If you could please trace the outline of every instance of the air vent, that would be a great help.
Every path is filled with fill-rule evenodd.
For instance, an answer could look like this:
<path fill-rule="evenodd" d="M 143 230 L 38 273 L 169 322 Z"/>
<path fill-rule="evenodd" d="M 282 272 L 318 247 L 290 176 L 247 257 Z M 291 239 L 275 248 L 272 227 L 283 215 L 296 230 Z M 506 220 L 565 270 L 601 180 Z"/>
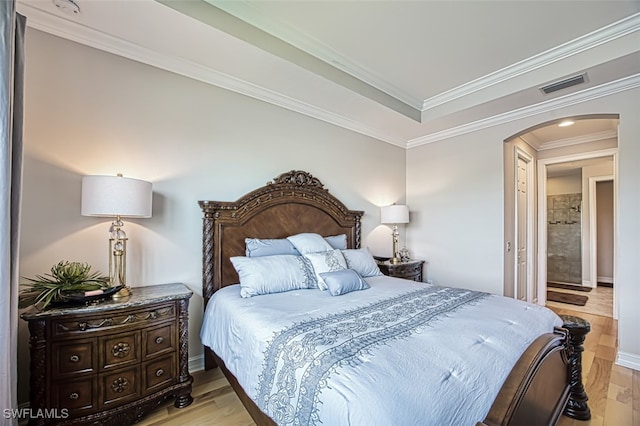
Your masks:
<path fill-rule="evenodd" d="M 574 76 L 549 84 L 540 88 L 543 93 L 548 94 L 573 86 L 584 83 L 587 81 L 585 73 L 578 75 Z"/>

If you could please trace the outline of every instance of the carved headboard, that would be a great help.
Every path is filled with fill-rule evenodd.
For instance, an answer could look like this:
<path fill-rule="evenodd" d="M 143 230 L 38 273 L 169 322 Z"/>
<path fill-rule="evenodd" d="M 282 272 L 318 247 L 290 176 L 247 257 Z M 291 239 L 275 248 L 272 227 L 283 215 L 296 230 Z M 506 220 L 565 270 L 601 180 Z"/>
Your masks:
<path fill-rule="evenodd" d="M 205 306 L 214 292 L 225 286 L 240 282 L 229 257 L 245 255 L 245 238 L 282 238 L 302 232 L 313 232 L 325 236 L 346 234 L 348 248 L 359 248 L 361 240 L 361 218 L 364 212 L 350 210 L 340 201 L 329 193 L 318 179 L 306 172 L 293 170 L 282 174 L 264 186 L 249 193 L 234 202 L 208 201 L 198 201 L 203 213 L 203 294 Z"/>

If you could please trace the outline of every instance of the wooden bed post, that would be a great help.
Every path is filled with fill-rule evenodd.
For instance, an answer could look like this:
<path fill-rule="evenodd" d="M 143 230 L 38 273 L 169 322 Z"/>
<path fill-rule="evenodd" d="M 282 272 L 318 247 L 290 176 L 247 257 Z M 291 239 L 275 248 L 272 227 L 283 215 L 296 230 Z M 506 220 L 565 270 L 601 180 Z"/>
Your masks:
<path fill-rule="evenodd" d="M 203 230 L 202 234 L 203 238 L 202 244 L 203 262 L 203 298 L 205 307 L 216 289 L 214 285 L 214 272 L 213 268 L 214 262 L 214 244 L 213 240 L 214 230 L 214 220 L 215 216 L 213 212 L 207 211 L 208 203 L 203 203 L 202 207 L 204 212 L 203 223 Z M 205 364 L 205 370 L 209 370 L 217 367 L 212 351 L 208 348 L 204 346 Z"/>
<path fill-rule="evenodd" d="M 567 329 L 569 333 L 569 360 L 570 392 L 569 399 L 563 413 L 567 416 L 579 420 L 589 420 L 591 416 L 590 410 L 587 404 L 588 398 L 582 382 L 582 353 L 584 350 L 583 344 L 586 336 L 590 330 L 590 323 L 582 318 L 568 315 L 560 315 L 563 321 L 563 328 Z"/>

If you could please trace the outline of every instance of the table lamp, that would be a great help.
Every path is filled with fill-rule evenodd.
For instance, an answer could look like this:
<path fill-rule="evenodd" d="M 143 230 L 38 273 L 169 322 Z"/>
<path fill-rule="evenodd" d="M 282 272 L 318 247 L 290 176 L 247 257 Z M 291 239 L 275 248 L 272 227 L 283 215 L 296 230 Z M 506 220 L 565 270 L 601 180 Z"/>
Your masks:
<path fill-rule="evenodd" d="M 124 177 L 120 173 L 116 176 L 83 176 L 82 183 L 81 214 L 84 216 L 113 217 L 114 219 L 109 230 L 109 271 L 110 283 L 112 287 L 123 285 L 124 287 L 113 298 L 130 296 L 131 290 L 126 281 L 126 248 L 127 236 L 123 229 L 122 217 L 135 218 L 147 218 L 152 216 L 152 184 L 146 181 Z"/>
<path fill-rule="evenodd" d="M 381 223 L 386 224 L 392 224 L 393 226 L 392 236 L 393 240 L 392 255 L 390 262 L 394 264 L 401 263 L 401 257 L 399 253 L 399 236 L 397 226 L 399 224 L 404 224 L 409 223 L 409 211 L 408 206 L 404 205 L 395 205 L 385 206 L 381 207 Z"/>

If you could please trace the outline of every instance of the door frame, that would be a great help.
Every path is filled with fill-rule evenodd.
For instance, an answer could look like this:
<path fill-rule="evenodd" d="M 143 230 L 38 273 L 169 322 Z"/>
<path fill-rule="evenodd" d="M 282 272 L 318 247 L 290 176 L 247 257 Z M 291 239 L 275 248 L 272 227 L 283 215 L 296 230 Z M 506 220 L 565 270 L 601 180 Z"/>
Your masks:
<path fill-rule="evenodd" d="M 589 234 L 589 240 L 590 246 L 589 250 L 590 268 L 590 274 L 593 283 L 593 287 L 597 287 L 597 195 L 596 186 L 597 182 L 613 181 L 613 230 L 614 234 L 613 255 L 613 278 L 615 283 L 616 246 L 616 212 L 617 188 L 615 176 L 616 164 L 616 159 L 614 156 L 614 174 L 605 176 L 593 176 L 588 179 L 589 203 L 589 217 L 590 221 Z M 614 296 L 614 304 L 613 306 L 614 318 L 618 319 L 616 313 L 617 311 L 616 299 Z"/>
<path fill-rule="evenodd" d="M 604 157 L 613 157 L 614 205 L 614 267 L 613 273 L 615 282 L 617 274 L 617 265 L 615 249 L 618 234 L 615 217 L 617 198 L 618 148 L 607 149 L 542 159 L 538 159 L 537 163 L 538 169 L 537 179 L 538 193 L 538 249 L 537 258 L 538 300 L 538 304 L 542 305 L 546 305 L 547 275 L 547 195 L 547 165 L 589 159 Z M 617 289 L 614 284 L 613 305 L 613 315 L 614 319 L 618 319 L 617 298 Z"/>
<path fill-rule="evenodd" d="M 518 187 L 517 183 L 518 175 L 518 160 L 521 159 L 526 162 L 526 177 L 527 181 L 526 198 L 526 248 L 527 252 L 526 285 L 525 297 L 527 302 L 536 303 L 538 295 L 534 294 L 535 282 L 535 203 L 535 176 L 534 157 L 516 145 L 514 151 L 514 156 L 513 160 L 515 172 L 515 176 L 514 199 L 515 203 L 514 216 L 514 246 L 515 251 L 514 260 L 514 298 L 517 298 L 518 290 L 518 258 L 517 253 L 519 245 L 518 236 L 518 219 L 517 215 L 518 209 Z"/>

